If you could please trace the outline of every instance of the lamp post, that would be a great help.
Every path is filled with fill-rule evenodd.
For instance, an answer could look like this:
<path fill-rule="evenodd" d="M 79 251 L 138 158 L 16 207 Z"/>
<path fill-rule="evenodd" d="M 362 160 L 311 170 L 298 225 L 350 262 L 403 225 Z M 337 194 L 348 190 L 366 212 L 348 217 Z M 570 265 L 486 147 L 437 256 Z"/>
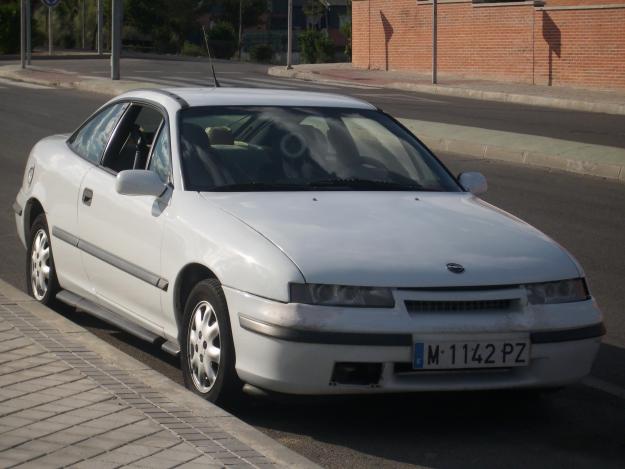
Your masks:
<path fill-rule="evenodd" d="M 21 0 L 20 5 L 20 53 L 21 67 L 22 69 L 26 68 L 26 21 L 25 0 Z"/>
<path fill-rule="evenodd" d="M 121 0 L 112 0 L 112 16 L 111 39 L 111 80 L 120 80 L 120 64 L 121 42 L 121 9 L 122 7 Z"/>
<path fill-rule="evenodd" d="M 97 51 L 100 56 L 103 52 L 103 33 L 104 13 L 103 0 L 97 0 Z"/>
<path fill-rule="evenodd" d="M 288 22 L 287 29 L 288 29 L 287 34 L 287 52 L 286 69 L 292 69 L 292 27 L 293 29 L 292 20 L 293 13 L 292 6 L 292 0 L 288 0 L 288 19 L 287 17 Z"/>
<path fill-rule="evenodd" d="M 432 13 L 432 84 L 437 84 L 437 0 L 432 0 L 432 4 L 433 8 Z"/>

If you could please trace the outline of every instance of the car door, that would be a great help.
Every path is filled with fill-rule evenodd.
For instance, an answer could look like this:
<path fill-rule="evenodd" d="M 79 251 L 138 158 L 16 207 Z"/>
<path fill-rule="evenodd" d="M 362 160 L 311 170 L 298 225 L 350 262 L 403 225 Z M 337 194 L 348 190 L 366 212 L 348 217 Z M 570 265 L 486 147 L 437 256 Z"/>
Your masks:
<path fill-rule="evenodd" d="M 48 167 L 35 169 L 42 171 L 41 180 L 45 187 L 50 203 L 45 207 L 51 232 L 55 266 L 60 284 L 65 288 L 77 294 L 89 296 L 89 285 L 86 281 L 80 253 L 74 241 L 78 235 L 77 208 L 81 185 L 86 174 L 99 163 L 113 130 L 127 106 L 127 103 L 115 103 L 100 110 L 89 119 L 56 151 L 50 155 Z"/>
<path fill-rule="evenodd" d="M 160 331 L 162 327 L 160 293 L 168 288 L 167 282 L 160 278 L 161 264 L 161 241 L 164 221 L 168 214 L 168 202 L 172 192 L 170 187 L 161 197 L 120 195 L 116 190 L 116 174 L 123 170 L 152 168 L 165 182 L 169 182 L 169 131 L 165 112 L 151 105 L 132 103 L 116 129 L 100 166 L 93 168 L 86 176 L 81 187 L 81 198 L 78 211 L 78 222 L 83 251 L 82 257 L 85 270 L 98 301 L 104 306 L 131 317 L 151 330 Z"/>

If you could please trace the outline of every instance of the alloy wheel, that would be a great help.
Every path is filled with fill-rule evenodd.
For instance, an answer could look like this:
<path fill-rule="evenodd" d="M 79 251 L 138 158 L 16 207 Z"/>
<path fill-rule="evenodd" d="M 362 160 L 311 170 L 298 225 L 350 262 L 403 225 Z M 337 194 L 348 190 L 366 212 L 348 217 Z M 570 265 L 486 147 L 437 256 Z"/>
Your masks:
<path fill-rule="evenodd" d="M 47 234 L 44 229 L 40 229 L 36 233 L 33 239 L 31 251 L 30 267 L 30 275 L 32 291 L 35 298 L 39 301 L 43 300 L 47 293 L 49 288 L 51 271 L 50 252 L 50 246 Z"/>
<path fill-rule="evenodd" d="M 188 329 L 188 361 L 194 385 L 201 393 L 207 393 L 215 383 L 219 370 L 221 350 L 219 324 L 217 316 L 211 304 L 206 301 L 201 301 L 196 306 L 191 314 Z"/>

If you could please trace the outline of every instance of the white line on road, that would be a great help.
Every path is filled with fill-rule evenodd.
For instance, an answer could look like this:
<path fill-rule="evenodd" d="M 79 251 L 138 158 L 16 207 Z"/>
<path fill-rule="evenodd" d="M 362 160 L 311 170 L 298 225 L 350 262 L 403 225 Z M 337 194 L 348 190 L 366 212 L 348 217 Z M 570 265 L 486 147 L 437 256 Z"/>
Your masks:
<path fill-rule="evenodd" d="M 0 78 L 0 84 L 2 84 L 21 88 L 47 90 L 54 89 L 53 87 L 23 82 L 18 81 L 14 81 L 6 79 Z"/>
<path fill-rule="evenodd" d="M 599 390 L 605 392 L 622 399 L 625 399 L 625 388 L 619 386 L 592 376 L 588 376 L 581 382 L 588 387 Z"/>

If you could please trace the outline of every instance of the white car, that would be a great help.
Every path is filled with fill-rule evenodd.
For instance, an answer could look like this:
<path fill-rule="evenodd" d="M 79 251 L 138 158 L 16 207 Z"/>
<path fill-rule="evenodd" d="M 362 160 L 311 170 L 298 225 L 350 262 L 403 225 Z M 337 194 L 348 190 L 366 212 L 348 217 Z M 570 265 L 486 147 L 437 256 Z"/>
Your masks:
<path fill-rule="evenodd" d="M 486 180 L 478 173 L 463 173 L 456 179 L 416 137 L 387 115 L 364 101 L 322 93 L 215 88 L 128 91 L 108 102 L 71 135 L 45 137 L 32 149 L 14 208 L 19 237 L 27 248 L 28 291 L 44 305 L 59 300 L 102 318 L 180 357 L 187 387 L 213 401 L 234 397 L 244 383 L 283 393 L 322 394 L 558 387 L 577 381 L 589 373 L 605 330 L 599 309 L 589 293 L 581 266 L 558 244 L 524 222 L 475 196 L 486 190 Z"/>

